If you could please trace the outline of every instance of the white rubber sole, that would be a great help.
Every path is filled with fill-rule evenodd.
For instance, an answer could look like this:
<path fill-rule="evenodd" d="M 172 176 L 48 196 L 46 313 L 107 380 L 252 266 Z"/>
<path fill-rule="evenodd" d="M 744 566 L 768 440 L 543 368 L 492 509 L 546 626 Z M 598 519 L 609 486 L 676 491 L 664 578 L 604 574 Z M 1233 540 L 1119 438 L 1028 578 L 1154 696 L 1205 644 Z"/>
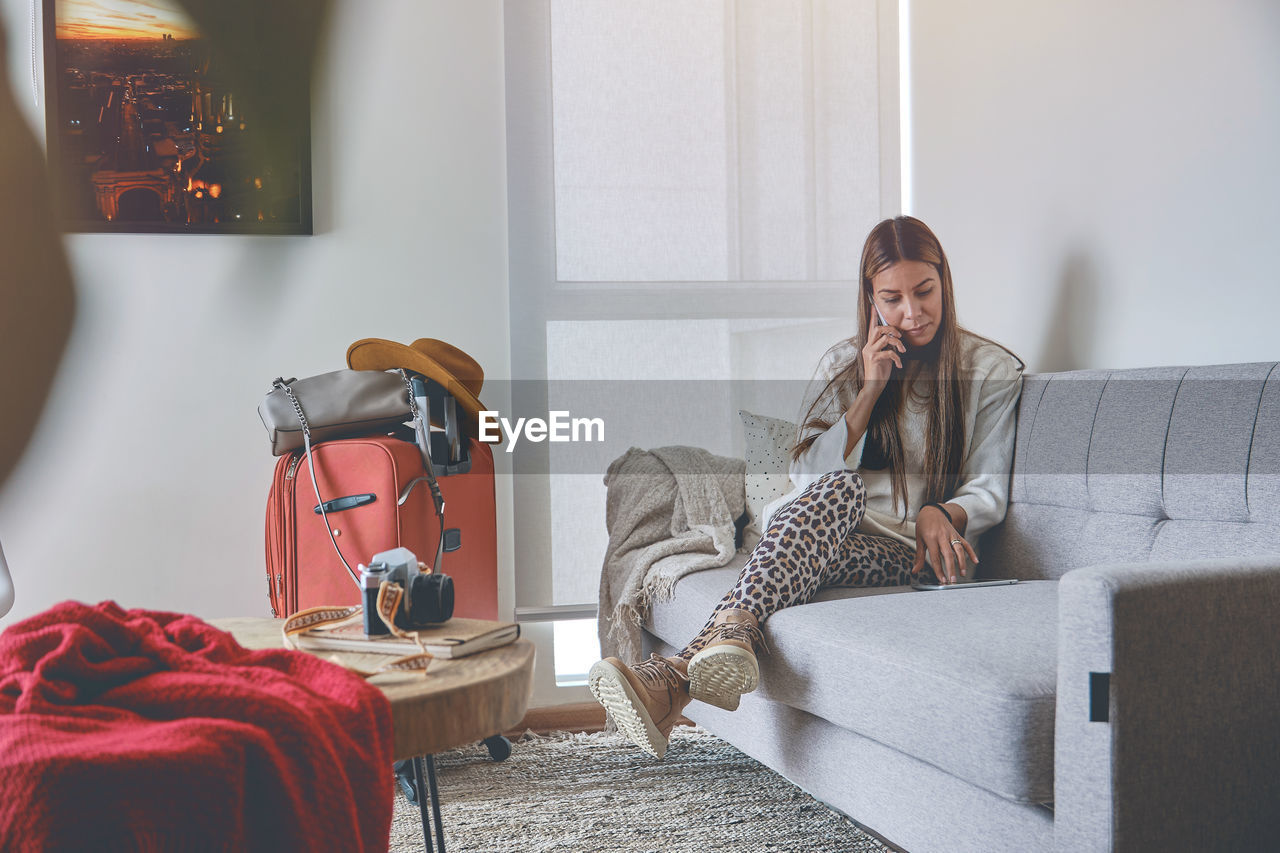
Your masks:
<path fill-rule="evenodd" d="M 669 740 L 658 730 L 649 713 L 625 676 L 617 667 L 605 660 L 594 663 L 589 672 L 588 684 L 593 695 L 624 734 L 640 748 L 659 759 L 664 757 Z"/>
<path fill-rule="evenodd" d="M 731 712 L 738 708 L 741 694 L 754 691 L 759 684 L 759 666 L 753 653 L 732 645 L 715 645 L 699 652 L 689 661 L 688 670 L 691 697 Z"/>

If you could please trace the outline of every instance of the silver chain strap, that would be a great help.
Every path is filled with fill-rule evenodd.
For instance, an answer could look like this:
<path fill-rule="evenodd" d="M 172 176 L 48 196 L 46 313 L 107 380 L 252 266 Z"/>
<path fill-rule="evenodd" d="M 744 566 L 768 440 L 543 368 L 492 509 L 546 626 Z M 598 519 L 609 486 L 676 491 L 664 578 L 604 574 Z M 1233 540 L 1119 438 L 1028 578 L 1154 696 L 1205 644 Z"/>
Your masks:
<path fill-rule="evenodd" d="M 309 425 L 302 408 L 293 391 L 289 384 L 277 379 L 274 384 L 277 387 L 281 388 L 291 403 L 300 422 L 304 436 L 304 441 L 309 444 L 310 438 L 310 434 Z"/>
<path fill-rule="evenodd" d="M 319 509 L 331 542 L 341 562 L 359 587 L 360 579 L 342 554 L 329 524 L 323 498 L 320 494 L 311 452 L 311 436 L 308 422 L 300 403 L 289 384 L 278 377 L 272 384 L 284 392 L 296 413 L 303 432 L 305 449 L 308 460 L 308 467 Z M 421 447 L 423 460 L 440 528 L 438 544 L 432 568 L 434 572 L 439 572 L 444 544 L 444 499 L 433 470 L 428 447 Z M 411 412 L 416 424 L 420 426 L 426 439 L 430 437 L 430 424 L 421 414 L 413 389 L 412 381 L 407 370 L 397 369 L 405 384 Z"/>
<path fill-rule="evenodd" d="M 406 369 L 400 368 L 398 371 L 402 378 L 406 386 L 408 398 L 412 415 L 416 422 L 421 420 L 421 414 L 417 404 L 413 389 L 412 381 Z"/>

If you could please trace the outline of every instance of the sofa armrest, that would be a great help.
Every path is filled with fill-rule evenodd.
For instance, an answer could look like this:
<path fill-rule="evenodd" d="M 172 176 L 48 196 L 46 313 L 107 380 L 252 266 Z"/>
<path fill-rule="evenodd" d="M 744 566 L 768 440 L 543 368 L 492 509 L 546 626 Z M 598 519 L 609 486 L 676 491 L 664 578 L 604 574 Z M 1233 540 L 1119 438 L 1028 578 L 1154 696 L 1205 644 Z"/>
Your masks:
<path fill-rule="evenodd" d="M 1141 850 L 1264 849 L 1280 832 L 1280 680 L 1280 555 L 1262 558 L 1242 558 L 1133 565 L 1101 565 L 1069 572 L 1060 582 L 1055 755 L 1055 843 L 1062 851 Z"/>

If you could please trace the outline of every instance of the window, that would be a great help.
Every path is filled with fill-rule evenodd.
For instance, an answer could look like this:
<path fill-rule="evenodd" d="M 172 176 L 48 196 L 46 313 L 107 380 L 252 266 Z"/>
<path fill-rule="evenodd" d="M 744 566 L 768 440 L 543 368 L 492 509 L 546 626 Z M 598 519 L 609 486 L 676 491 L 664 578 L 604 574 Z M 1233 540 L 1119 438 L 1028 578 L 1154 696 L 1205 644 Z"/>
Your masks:
<path fill-rule="evenodd" d="M 509 0 L 506 10 L 511 319 L 515 414 L 524 416 L 595 402 L 606 425 L 602 446 L 522 442 L 516 449 L 517 612 L 524 618 L 592 616 L 605 546 L 603 475 L 609 461 L 630 448 L 690 443 L 723 454 L 741 454 L 740 408 L 794 418 L 804 382 L 828 344 L 851 333 L 861 241 L 876 222 L 899 211 L 897 3 L 886 0 Z M 784 380 L 793 393 L 769 394 L 765 380 Z"/>

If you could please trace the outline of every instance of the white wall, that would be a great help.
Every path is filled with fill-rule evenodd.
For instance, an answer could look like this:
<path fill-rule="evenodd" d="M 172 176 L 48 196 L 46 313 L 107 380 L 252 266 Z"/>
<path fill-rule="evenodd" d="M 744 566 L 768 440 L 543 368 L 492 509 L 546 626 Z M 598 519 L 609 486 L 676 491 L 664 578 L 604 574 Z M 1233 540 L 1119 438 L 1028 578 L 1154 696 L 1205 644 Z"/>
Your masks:
<path fill-rule="evenodd" d="M 337 0 L 313 90 L 314 237 L 71 235 L 65 239 L 78 285 L 79 311 L 73 337 L 39 435 L 0 495 L 0 534 L 15 577 L 18 600 L 5 625 L 68 598 L 192 612 L 205 617 L 267 613 L 262 520 L 274 462 L 255 408 L 275 375 L 303 376 L 343 367 L 346 345 L 360 337 L 441 337 L 470 352 L 494 379 L 509 378 L 502 10 L 498 0 Z M 0 0 L 10 45 L 9 73 L 42 139 L 44 126 L 31 96 L 28 0 Z M 512 608 L 510 477 L 498 477 L 502 611 Z M 490 407 L 507 407 L 490 393 L 481 396 Z"/>
<path fill-rule="evenodd" d="M 1007 343 L 1036 370 L 1273 360 L 1280 356 L 1275 325 L 1280 313 L 1280 270 L 1273 259 L 1280 237 L 1280 7 L 1274 0 L 1080 0 L 1049 2 L 1018 0 L 910 0 L 914 197 L 908 208 L 934 227 L 952 259 L 962 323 Z"/>
<path fill-rule="evenodd" d="M 508 345 L 502 13 L 498 0 L 338 0 L 316 83 L 313 139 L 316 236 L 280 238 L 71 235 L 67 239 L 81 300 L 75 333 L 40 434 L 0 496 L 0 533 L 18 584 L 17 604 L 4 625 L 67 597 L 191 611 L 203 616 L 265 612 L 261 521 L 273 463 L 254 409 L 272 376 L 336 369 L 348 342 L 360 337 L 443 337 L 472 352 L 495 379 L 508 375 Z M 935 227 L 953 258 L 963 322 L 1012 346 L 1037 370 L 1275 359 L 1280 297 L 1272 255 L 1280 230 L 1280 8 L 1273 0 L 1230 0 L 1220 3 L 1089 0 L 1054 2 L 910 0 L 914 211 Z M 29 96 L 28 0 L 0 0 L 10 42 L 9 71 L 40 135 L 44 125 Z M 498 477 L 503 609 L 511 604 L 510 478 Z"/>

